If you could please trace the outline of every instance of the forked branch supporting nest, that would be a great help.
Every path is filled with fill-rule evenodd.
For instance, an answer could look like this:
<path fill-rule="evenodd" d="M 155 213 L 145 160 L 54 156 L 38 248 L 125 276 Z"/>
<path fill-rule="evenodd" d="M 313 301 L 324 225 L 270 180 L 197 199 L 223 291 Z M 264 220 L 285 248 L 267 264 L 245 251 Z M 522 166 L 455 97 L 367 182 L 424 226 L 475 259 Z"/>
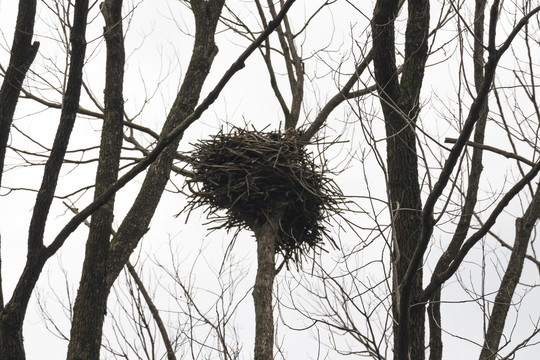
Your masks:
<path fill-rule="evenodd" d="M 208 207 L 208 217 L 219 224 L 218 228 L 248 228 L 252 230 L 255 225 L 278 213 L 282 214 L 275 249 L 287 259 L 300 260 L 300 256 L 315 248 L 321 248 L 323 237 L 328 238 L 335 245 L 325 228 L 330 214 L 339 212 L 339 204 L 344 200 L 340 190 L 332 180 L 326 176 L 326 169 L 316 164 L 312 155 L 305 149 L 309 142 L 301 141 L 298 132 L 260 132 L 253 130 L 235 128 L 228 135 L 222 131 L 208 139 L 195 144 L 194 150 L 187 154 L 187 162 L 192 168 L 194 175 L 186 182 L 192 193 L 186 209 L 190 211 L 198 207 Z"/>

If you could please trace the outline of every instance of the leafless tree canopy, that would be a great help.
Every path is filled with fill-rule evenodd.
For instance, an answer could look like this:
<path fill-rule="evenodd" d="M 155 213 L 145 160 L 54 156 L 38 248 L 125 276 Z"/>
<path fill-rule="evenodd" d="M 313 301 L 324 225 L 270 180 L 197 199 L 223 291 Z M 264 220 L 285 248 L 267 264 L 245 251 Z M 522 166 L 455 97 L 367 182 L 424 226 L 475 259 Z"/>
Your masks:
<path fill-rule="evenodd" d="M 228 0 L 104 1 L 23 0 L 0 3 L 0 209 L 0 360 L 43 358 L 92 359 L 340 359 L 345 357 L 404 360 L 475 358 L 482 360 L 535 358 L 540 348 L 539 269 L 536 223 L 540 215 L 540 110 L 538 93 L 540 68 L 540 1 L 374 0 L 369 2 L 342 0 Z"/>

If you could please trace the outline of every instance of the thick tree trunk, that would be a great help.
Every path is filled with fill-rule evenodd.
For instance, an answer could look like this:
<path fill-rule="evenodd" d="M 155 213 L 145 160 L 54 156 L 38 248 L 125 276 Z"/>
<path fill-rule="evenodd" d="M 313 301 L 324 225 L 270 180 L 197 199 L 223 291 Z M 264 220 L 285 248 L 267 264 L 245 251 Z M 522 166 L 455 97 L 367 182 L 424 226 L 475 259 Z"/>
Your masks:
<path fill-rule="evenodd" d="M 401 360 L 413 359 L 422 360 L 425 356 L 424 344 L 425 330 L 425 305 L 416 302 L 422 292 L 422 271 L 421 266 L 415 269 L 411 283 L 404 284 L 404 279 L 418 244 L 422 228 L 420 192 L 415 129 L 417 116 L 420 110 L 419 99 L 427 56 L 427 42 L 429 26 L 429 0 L 408 2 L 408 17 L 405 38 L 405 55 L 401 79 L 398 79 L 396 62 L 395 33 L 394 23 L 398 12 L 399 1 L 378 0 L 375 6 L 372 25 L 373 35 L 374 70 L 386 126 L 388 185 L 391 208 L 393 236 L 393 250 L 392 254 L 393 270 L 393 313 L 396 320 L 394 324 L 394 358 Z"/>
<path fill-rule="evenodd" d="M 275 243 L 277 234 L 279 227 L 279 217 L 273 216 L 266 221 L 253 227 L 257 243 L 257 271 L 255 283 L 252 295 L 254 300 L 256 330 L 255 339 L 254 356 L 255 360 L 273 360 L 274 336 L 273 297 L 273 286 L 276 273 L 275 264 Z"/>
<path fill-rule="evenodd" d="M 28 255 L 26 265 L 21 276 L 22 281 L 19 281 L 15 289 L 12 297 L 0 313 L 0 360 L 25 360 L 25 355 L 22 331 L 24 319 L 31 294 L 35 284 L 46 261 L 46 257 L 42 256 L 42 253 L 34 253 Z"/>
<path fill-rule="evenodd" d="M 7 351 L 0 351 L 0 360 L 25 360 L 25 353 L 23 343 L 21 320 L 13 317 L 15 313 L 11 312 L 1 317 L 0 328 L 0 349 L 10 349 Z"/>
<path fill-rule="evenodd" d="M 73 359 L 99 360 L 102 334 L 102 329 L 107 303 L 107 293 L 106 274 L 109 245 L 114 214 L 114 196 L 107 204 L 93 214 L 91 221 L 81 279 L 74 307 L 71 335 L 68 350 L 67 359 Z M 104 121 L 102 131 L 99 160 L 96 178 L 94 199 L 98 197 L 117 180 L 123 136 L 123 84 L 125 59 L 122 22 L 122 0 L 109 0 L 102 4 L 101 9 L 106 24 L 104 32 L 107 47 Z"/>
<path fill-rule="evenodd" d="M 99 359 L 103 323 L 107 300 L 111 287 L 140 240 L 147 230 L 169 178 L 172 165 L 181 136 L 166 148 L 149 168 L 147 175 L 131 209 L 122 222 L 111 242 L 108 241 L 111 232 L 112 206 L 107 205 L 99 211 L 101 215 L 92 217 L 92 222 L 99 221 L 102 225 L 95 225 L 95 233 L 91 231 L 79 290 L 71 332 L 72 336 L 67 359 Z M 209 2 L 198 0 L 192 0 L 191 5 L 195 16 L 196 26 L 195 42 L 192 57 L 180 90 L 162 130 L 161 136 L 165 137 L 187 117 L 192 113 L 198 101 L 202 87 L 208 75 L 214 57 L 217 51 L 214 41 L 214 35 L 224 0 Z M 119 51 L 120 41 L 116 36 L 122 36 L 118 17 L 107 19 L 106 38 L 108 29 L 115 39 L 107 39 L 107 43 L 116 41 L 115 51 Z M 106 100 L 115 98 L 111 104 L 114 117 L 118 120 L 121 97 L 120 87 L 113 90 L 111 83 L 111 94 L 106 88 Z M 102 10 L 106 18 L 115 6 L 119 6 L 119 2 L 106 2 Z M 119 64 L 116 64 L 116 81 L 121 81 Z M 115 131 L 120 131 L 119 124 L 115 120 Z M 119 162 L 115 161 L 108 166 L 117 166 Z M 105 163 L 103 171 L 108 171 L 112 175 L 111 169 L 105 169 Z M 98 177 L 103 176 L 98 169 Z M 95 196 L 99 196 L 97 187 Z"/>

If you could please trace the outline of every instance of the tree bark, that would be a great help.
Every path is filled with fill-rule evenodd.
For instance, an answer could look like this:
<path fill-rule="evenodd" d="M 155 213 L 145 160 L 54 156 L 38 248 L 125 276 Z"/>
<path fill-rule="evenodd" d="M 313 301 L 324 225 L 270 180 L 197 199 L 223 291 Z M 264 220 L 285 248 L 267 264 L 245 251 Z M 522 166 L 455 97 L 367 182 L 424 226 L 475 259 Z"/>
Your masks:
<path fill-rule="evenodd" d="M 392 220 L 394 248 L 392 254 L 394 285 L 392 300 L 393 304 L 393 313 L 396 320 L 394 324 L 394 358 L 400 360 L 411 359 L 420 360 L 424 359 L 425 314 L 424 305 L 414 303 L 422 291 L 422 271 L 421 266 L 414 270 L 415 274 L 411 284 L 402 284 L 418 244 L 422 223 L 420 214 L 422 209 L 418 173 L 415 126 L 419 109 L 419 96 L 424 74 L 424 68 L 427 57 L 427 42 L 429 26 L 429 0 L 408 2 L 408 17 L 405 38 L 405 55 L 401 80 L 398 77 L 395 55 L 395 33 L 394 24 L 400 1 L 378 0 L 375 6 L 372 25 L 374 61 L 374 71 L 386 125 L 388 184 Z"/>
<path fill-rule="evenodd" d="M 39 46 L 39 42 L 31 43 L 34 31 L 35 16 L 36 10 L 36 0 L 20 0 L 18 10 L 15 32 L 11 50 L 10 62 L 4 76 L 4 80 L 0 89 L 0 186 L 2 182 L 2 176 L 7 145 L 14 113 L 19 97 L 23 82 L 30 67 L 36 56 Z"/>
<path fill-rule="evenodd" d="M 275 264 L 275 243 L 279 227 L 279 216 L 271 215 L 268 220 L 253 227 L 257 243 L 257 271 L 255 283 L 252 295 L 254 300 L 256 329 L 255 339 L 254 356 L 255 360 L 273 360 L 274 336 L 274 322 L 272 301 L 273 299 L 273 286 L 276 273 Z"/>
<path fill-rule="evenodd" d="M 443 350 L 441 315 L 441 308 L 440 304 L 441 296 L 441 292 L 439 288 L 430 300 L 427 310 L 429 327 L 430 334 L 429 339 L 429 360 L 442 360 Z"/>
<path fill-rule="evenodd" d="M 181 136 L 178 136 L 159 156 L 155 162 L 150 166 L 140 191 L 132 207 L 122 222 L 110 244 L 109 237 L 111 233 L 112 207 L 107 205 L 100 210 L 105 217 L 98 230 L 97 222 L 95 235 L 91 231 L 79 290 L 78 301 L 75 305 L 77 317 L 73 320 L 71 332 L 74 336 L 69 345 L 68 360 L 83 359 L 99 359 L 102 329 L 107 300 L 111 287 L 140 240 L 147 230 L 169 178 L 172 165 Z M 213 59 L 217 52 L 217 48 L 214 42 L 214 35 L 224 0 L 209 2 L 198 0 L 192 0 L 191 4 L 196 24 L 195 42 L 190 63 L 180 90 L 162 130 L 160 139 L 166 136 L 192 113 L 198 101 L 202 87 L 210 69 Z M 118 3 L 106 2 L 102 10 L 105 17 L 116 7 Z M 118 27 L 118 17 L 107 20 L 108 26 Z M 116 96 L 112 106 L 121 100 L 120 89 L 116 89 Z M 114 116 L 121 116 L 117 107 Z M 99 290 L 92 293 L 93 286 L 97 286 Z M 100 218 L 93 215 L 92 222 Z M 96 196 L 101 195 L 96 188 Z M 119 36 L 123 36 L 120 28 Z M 119 120 L 116 126 L 121 124 Z M 98 178 L 102 175 L 98 172 Z M 104 186 L 104 190 L 110 186 Z M 120 71 L 119 66 L 116 71 Z"/>
<path fill-rule="evenodd" d="M 114 195 L 108 202 L 92 215 L 81 279 L 73 310 L 72 329 L 68 348 L 67 359 L 76 359 L 99 360 L 102 334 L 102 325 L 106 311 L 107 299 L 106 273 L 109 245 L 114 215 Z M 101 5 L 101 11 L 105 20 L 104 36 L 107 48 L 106 63 L 106 71 L 104 120 L 102 131 L 99 160 L 96 177 L 94 198 L 98 197 L 116 181 L 118 177 L 123 136 L 123 86 L 125 57 L 122 21 L 122 0 L 108 0 Z M 80 327 L 81 322 L 86 325 Z"/>
<path fill-rule="evenodd" d="M 58 178 L 78 110 L 86 45 L 85 37 L 88 8 L 88 0 L 76 1 L 73 25 L 70 36 L 72 52 L 67 85 L 59 124 L 51 152 L 45 166 L 43 178 L 36 200 L 29 228 L 27 262 L 10 300 L 0 314 L 0 360 L 21 360 L 25 359 L 22 335 L 22 327 L 27 307 L 33 290 L 46 261 L 52 254 L 45 249 L 43 242 L 43 237 L 45 226 L 56 188 Z"/>
<path fill-rule="evenodd" d="M 46 258 L 40 254 L 33 253 L 27 256 L 27 262 L 20 279 L 24 279 L 24 281 L 19 281 L 12 297 L 0 313 L 0 360 L 26 360 L 24 346 L 24 341 L 22 332 L 23 324 L 30 296 L 34 286 L 45 263 Z"/>
<path fill-rule="evenodd" d="M 149 225 L 169 178 L 172 165 L 182 134 L 180 134 L 159 156 L 149 169 L 140 191 L 135 200 L 133 205 L 121 224 L 111 243 L 109 256 L 107 282 L 109 288 L 123 268 L 142 236 L 147 232 Z M 192 0 L 191 4 L 195 16 L 196 28 L 195 42 L 191 59 L 180 90 L 164 125 L 160 138 L 165 136 L 184 121 L 193 111 L 198 101 L 202 87 L 209 73 L 212 62 L 218 50 L 214 41 L 214 34 L 224 1 L 224 0 L 210 2 L 199 0 Z"/>

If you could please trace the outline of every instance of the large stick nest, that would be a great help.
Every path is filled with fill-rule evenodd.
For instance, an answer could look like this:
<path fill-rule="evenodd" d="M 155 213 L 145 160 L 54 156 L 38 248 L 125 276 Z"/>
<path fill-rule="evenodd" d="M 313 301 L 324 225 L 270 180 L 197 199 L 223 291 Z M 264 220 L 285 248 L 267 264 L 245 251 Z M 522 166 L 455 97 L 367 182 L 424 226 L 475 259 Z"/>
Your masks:
<path fill-rule="evenodd" d="M 193 171 L 193 176 L 186 182 L 192 193 L 187 208 L 190 211 L 198 207 L 207 207 L 209 220 L 219 223 L 218 228 L 248 228 L 253 230 L 256 225 L 277 214 L 280 218 L 280 226 L 275 246 L 276 252 L 280 252 L 287 260 L 299 261 L 302 254 L 306 254 L 310 249 L 321 248 L 324 236 L 335 245 L 325 228 L 330 214 L 339 211 L 338 205 L 343 199 L 341 192 L 335 183 L 326 176 L 326 167 L 315 163 L 313 155 L 306 150 L 307 141 L 301 141 L 297 132 L 260 132 L 253 130 L 235 128 L 228 135 L 222 131 L 208 139 L 195 144 L 193 150 L 187 154 L 187 161 Z"/>

